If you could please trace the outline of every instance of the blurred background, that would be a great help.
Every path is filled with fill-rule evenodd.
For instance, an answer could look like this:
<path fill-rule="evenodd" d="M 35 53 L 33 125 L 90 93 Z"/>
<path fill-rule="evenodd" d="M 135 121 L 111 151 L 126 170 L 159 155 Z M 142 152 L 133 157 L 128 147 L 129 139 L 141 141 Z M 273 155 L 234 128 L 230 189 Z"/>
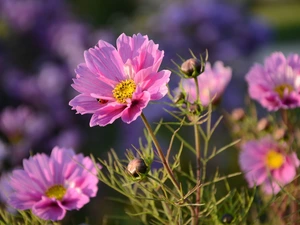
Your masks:
<path fill-rule="evenodd" d="M 34 153 L 43 152 L 49 154 L 54 146 L 71 147 L 87 155 L 92 154 L 96 157 L 106 158 L 108 151 L 112 148 L 116 150 L 121 159 L 126 149 L 131 148 L 131 144 L 138 146 L 138 139 L 144 127 L 140 119 L 128 125 L 119 120 L 113 124 L 105 127 L 89 127 L 90 115 L 76 115 L 67 103 L 77 94 L 70 86 L 75 75 L 74 70 L 79 63 L 83 62 L 83 51 L 97 44 L 99 38 L 115 45 L 116 38 L 123 32 L 131 36 L 136 33 L 146 34 L 165 51 L 165 57 L 161 68 L 175 68 L 171 61 L 181 62 L 177 54 L 185 58 L 190 58 L 189 48 L 197 55 L 202 54 L 208 49 L 210 62 L 221 60 L 233 69 L 233 77 L 223 96 L 219 108 L 230 112 L 237 107 L 243 107 L 247 89 L 244 76 L 254 62 L 262 62 L 264 57 L 275 51 L 300 53 L 300 2 L 296 0 L 242 0 L 238 1 L 186 0 L 145 1 L 139 0 L 111 0 L 0 0 L 0 172 L 2 177 L 14 168 L 20 167 L 23 159 Z M 121 197 L 117 193 L 100 183 L 97 197 L 79 211 L 68 212 L 63 224 L 138 224 L 127 217 L 122 205 L 109 199 L 110 196 Z M 162 105 L 151 105 L 145 110 L 145 114 L 151 122 L 157 121 L 162 117 L 169 118 Z M 218 167 L 238 172 L 237 160 L 235 156 L 231 161 L 218 161 Z M 170 88 L 176 88 L 179 80 L 175 74 L 171 76 Z M 167 145 L 170 134 L 162 133 L 159 138 Z M 230 137 L 224 136 L 215 143 L 221 146 L 225 139 Z M 224 127 L 217 130 L 223 133 L 228 129 Z"/>

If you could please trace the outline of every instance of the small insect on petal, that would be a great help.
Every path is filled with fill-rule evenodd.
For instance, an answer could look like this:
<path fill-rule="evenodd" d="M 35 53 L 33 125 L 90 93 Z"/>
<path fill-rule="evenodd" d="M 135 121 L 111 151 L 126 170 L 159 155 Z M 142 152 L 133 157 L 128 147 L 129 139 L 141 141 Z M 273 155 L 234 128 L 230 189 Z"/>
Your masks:
<path fill-rule="evenodd" d="M 97 101 L 101 104 L 106 104 L 108 101 L 109 100 L 101 99 L 97 99 Z"/>

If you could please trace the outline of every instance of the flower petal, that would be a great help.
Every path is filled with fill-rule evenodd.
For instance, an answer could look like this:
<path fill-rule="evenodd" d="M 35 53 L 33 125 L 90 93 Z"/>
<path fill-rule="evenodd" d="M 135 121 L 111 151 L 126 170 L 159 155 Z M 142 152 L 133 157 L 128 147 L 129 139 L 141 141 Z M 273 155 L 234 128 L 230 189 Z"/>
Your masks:
<path fill-rule="evenodd" d="M 98 45 L 100 47 L 91 48 L 87 51 L 84 52 L 85 59 L 87 66 L 92 73 L 97 74 L 101 77 L 105 77 L 113 82 L 118 82 L 124 79 L 125 75 L 124 76 L 123 64 L 122 60 L 117 51 L 112 45 L 104 41 L 99 40 Z"/>
<path fill-rule="evenodd" d="M 32 211 L 34 214 L 41 218 L 45 220 L 50 220 L 54 221 L 61 220 L 65 217 L 66 211 L 59 203 L 58 201 L 43 197 L 41 201 L 38 202 L 33 206 Z"/>
<path fill-rule="evenodd" d="M 112 123 L 117 119 L 121 117 L 123 111 L 126 107 L 126 105 L 122 104 L 115 103 L 111 103 L 104 106 L 94 113 L 90 121 L 90 126 L 92 127 L 97 125 L 101 126 L 105 126 Z"/>
<path fill-rule="evenodd" d="M 121 117 L 124 122 L 128 123 L 128 124 L 137 119 L 137 117 L 141 115 L 142 111 L 147 105 L 150 100 L 150 93 L 145 91 L 145 92 L 133 94 L 133 98 L 128 105 L 128 106 L 123 112 Z"/>

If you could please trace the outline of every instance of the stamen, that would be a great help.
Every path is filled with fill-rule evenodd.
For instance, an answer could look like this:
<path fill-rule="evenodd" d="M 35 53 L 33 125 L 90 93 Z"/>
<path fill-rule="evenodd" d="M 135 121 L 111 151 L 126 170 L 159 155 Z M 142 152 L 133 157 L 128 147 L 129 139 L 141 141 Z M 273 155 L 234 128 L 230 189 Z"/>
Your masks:
<path fill-rule="evenodd" d="M 55 185 L 51 187 L 46 191 L 45 195 L 50 198 L 54 198 L 58 200 L 62 200 L 66 192 L 66 188 L 65 188 L 61 185 Z"/>
<path fill-rule="evenodd" d="M 281 167 L 284 162 L 285 158 L 284 155 L 274 150 L 271 150 L 267 153 L 266 158 L 266 166 L 270 169 L 277 169 Z"/>
<path fill-rule="evenodd" d="M 126 103 L 126 99 L 130 98 L 131 99 L 134 92 L 136 88 L 136 85 L 132 79 L 128 79 L 123 81 L 117 85 L 116 86 L 113 91 L 112 90 L 113 95 L 117 101 L 117 102 L 122 103 Z"/>
<path fill-rule="evenodd" d="M 287 88 L 289 94 L 291 92 L 294 90 L 294 89 L 292 85 L 288 84 L 283 84 L 276 86 L 274 89 L 274 91 L 278 93 L 281 99 L 284 97 L 284 92 Z"/>

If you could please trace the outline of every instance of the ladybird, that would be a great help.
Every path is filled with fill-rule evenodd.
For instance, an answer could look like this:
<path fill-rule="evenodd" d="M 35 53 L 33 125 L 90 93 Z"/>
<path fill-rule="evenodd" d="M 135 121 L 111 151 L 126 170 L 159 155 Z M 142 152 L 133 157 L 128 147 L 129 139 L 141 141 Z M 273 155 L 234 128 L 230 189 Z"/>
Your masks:
<path fill-rule="evenodd" d="M 108 100 L 102 99 L 97 99 L 97 100 L 100 104 L 104 104 L 108 102 Z"/>

